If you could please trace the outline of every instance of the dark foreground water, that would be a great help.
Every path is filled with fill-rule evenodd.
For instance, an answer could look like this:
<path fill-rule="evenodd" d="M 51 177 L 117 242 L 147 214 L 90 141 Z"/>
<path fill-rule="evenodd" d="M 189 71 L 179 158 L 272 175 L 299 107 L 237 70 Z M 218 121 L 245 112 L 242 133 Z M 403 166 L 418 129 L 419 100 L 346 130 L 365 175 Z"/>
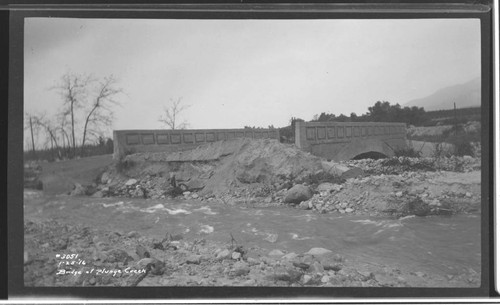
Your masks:
<path fill-rule="evenodd" d="M 53 197 L 51 198 L 25 199 L 25 216 L 32 218 L 55 219 L 68 223 L 92 226 L 107 230 L 124 232 L 137 231 L 142 234 L 162 239 L 167 232 L 173 234 L 182 234 L 187 238 L 199 238 L 230 242 L 230 233 L 238 243 L 248 247 L 258 247 L 266 250 L 279 249 L 285 252 L 303 253 L 314 247 L 326 248 L 356 261 L 381 267 L 390 266 L 443 275 L 480 272 L 480 215 L 460 215 L 448 217 L 410 217 L 397 219 L 321 214 L 289 208 L 259 208 L 227 206 L 196 202 L 168 202 L 164 200 L 139 200 L 141 199 Z"/>

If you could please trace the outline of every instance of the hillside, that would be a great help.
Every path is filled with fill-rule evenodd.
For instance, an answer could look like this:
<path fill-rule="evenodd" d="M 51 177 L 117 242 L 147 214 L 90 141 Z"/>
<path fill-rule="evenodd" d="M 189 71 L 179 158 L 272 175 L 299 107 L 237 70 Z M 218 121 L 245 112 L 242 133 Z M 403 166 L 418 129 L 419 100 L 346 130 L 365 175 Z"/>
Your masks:
<path fill-rule="evenodd" d="M 443 88 L 437 91 L 433 94 L 422 98 L 412 100 L 403 105 L 406 106 L 414 106 L 423 107 L 427 111 L 446 109 L 453 109 L 453 103 L 456 103 L 456 108 L 463 108 L 467 107 L 480 106 L 481 102 L 481 78 L 476 78 L 465 83 Z"/>

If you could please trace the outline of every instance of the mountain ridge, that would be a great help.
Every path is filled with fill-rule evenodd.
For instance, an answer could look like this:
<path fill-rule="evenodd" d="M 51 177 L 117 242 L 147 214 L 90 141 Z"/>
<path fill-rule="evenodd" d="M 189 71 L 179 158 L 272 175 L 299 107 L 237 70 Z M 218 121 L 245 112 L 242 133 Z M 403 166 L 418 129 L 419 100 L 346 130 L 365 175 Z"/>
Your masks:
<path fill-rule="evenodd" d="M 457 108 L 477 107 L 481 105 L 481 80 L 479 76 L 465 83 L 450 86 L 442 88 L 430 95 L 425 97 L 411 100 L 404 104 L 403 106 L 413 107 L 412 106 L 422 107 L 427 111 L 453 109 L 454 107 L 453 103 L 455 103 Z"/>

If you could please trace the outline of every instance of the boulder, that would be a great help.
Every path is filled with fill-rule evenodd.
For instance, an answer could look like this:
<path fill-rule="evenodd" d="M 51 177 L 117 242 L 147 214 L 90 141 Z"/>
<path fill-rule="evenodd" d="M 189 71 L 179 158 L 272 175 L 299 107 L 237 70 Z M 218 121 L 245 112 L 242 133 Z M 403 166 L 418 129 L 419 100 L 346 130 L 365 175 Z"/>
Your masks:
<path fill-rule="evenodd" d="M 188 256 L 186 260 L 186 264 L 200 264 L 202 259 L 202 256 L 200 255 L 193 255 L 195 254 Z"/>
<path fill-rule="evenodd" d="M 122 262 L 126 265 L 129 261 L 133 261 L 133 259 L 125 250 L 119 249 L 113 249 L 106 252 L 105 251 L 106 258 L 103 262 L 112 263 Z"/>
<path fill-rule="evenodd" d="M 272 233 L 267 233 L 267 236 L 262 240 L 265 240 L 269 242 L 274 243 L 276 242 L 278 238 L 278 234 Z"/>
<path fill-rule="evenodd" d="M 100 198 L 104 197 L 104 193 L 102 191 L 98 191 L 96 192 L 91 196 L 96 198 Z"/>
<path fill-rule="evenodd" d="M 321 183 L 317 188 L 317 191 L 321 193 L 324 192 L 330 193 L 338 190 L 338 188 L 335 184 L 328 182 L 323 182 L 325 183 Z"/>
<path fill-rule="evenodd" d="M 232 259 L 235 260 L 239 260 L 241 257 L 241 253 L 239 252 L 233 252 L 231 256 Z"/>
<path fill-rule="evenodd" d="M 224 249 L 220 251 L 216 254 L 216 258 L 220 260 L 225 259 L 231 257 L 231 253 L 228 249 Z"/>
<path fill-rule="evenodd" d="M 290 253 L 289 253 L 283 256 L 282 259 L 288 260 L 292 260 L 296 258 L 298 255 L 296 253 L 292 252 Z"/>
<path fill-rule="evenodd" d="M 311 276 L 306 274 L 306 275 L 303 276 L 302 280 L 302 284 L 305 285 L 310 284 L 312 282 L 312 278 Z"/>
<path fill-rule="evenodd" d="M 349 169 L 347 166 L 333 162 L 323 161 L 322 160 L 321 164 L 324 171 L 334 176 L 340 176 L 345 172 L 349 170 Z"/>
<path fill-rule="evenodd" d="M 323 248 L 312 248 L 307 252 L 304 254 L 314 255 L 318 256 L 330 253 L 333 251 Z"/>
<path fill-rule="evenodd" d="M 248 274 L 249 272 L 250 274 L 250 269 L 246 263 L 242 262 L 239 262 L 234 265 L 234 275 L 239 276 L 243 276 Z"/>
<path fill-rule="evenodd" d="M 324 272 L 324 269 L 322 265 L 318 262 L 313 262 L 315 263 L 311 264 L 308 270 L 309 273 L 315 273 L 319 274 Z"/>
<path fill-rule="evenodd" d="M 100 181 L 103 184 L 107 184 L 110 179 L 110 176 L 108 172 L 104 172 L 101 176 Z"/>
<path fill-rule="evenodd" d="M 86 195 L 87 190 L 86 187 L 85 187 L 78 183 L 75 183 L 74 188 L 71 192 L 70 195 L 73 196 L 79 196 Z"/>
<path fill-rule="evenodd" d="M 284 254 L 281 250 L 275 249 L 273 250 L 267 255 L 272 256 L 280 256 L 280 257 L 284 255 Z"/>
<path fill-rule="evenodd" d="M 190 191 L 191 190 L 195 191 L 203 189 L 205 187 L 205 183 L 202 180 L 198 179 L 192 179 L 187 182 L 186 183 L 186 184 Z"/>
<path fill-rule="evenodd" d="M 346 171 L 341 174 L 341 178 L 346 180 L 352 178 L 356 178 L 364 176 L 365 174 L 363 170 L 357 167 L 354 167 Z"/>
<path fill-rule="evenodd" d="M 298 207 L 303 210 L 307 210 L 312 208 L 310 206 L 309 203 L 311 202 L 303 201 L 305 202 L 301 202 Z"/>
<path fill-rule="evenodd" d="M 129 179 L 125 184 L 125 186 L 131 186 L 137 183 L 137 180 L 135 179 Z"/>
<path fill-rule="evenodd" d="M 313 196 L 312 192 L 309 187 L 302 185 L 299 184 L 294 186 L 286 192 L 286 194 L 284 200 L 285 203 L 299 204 L 303 201 L 305 201 L 309 199 Z"/>

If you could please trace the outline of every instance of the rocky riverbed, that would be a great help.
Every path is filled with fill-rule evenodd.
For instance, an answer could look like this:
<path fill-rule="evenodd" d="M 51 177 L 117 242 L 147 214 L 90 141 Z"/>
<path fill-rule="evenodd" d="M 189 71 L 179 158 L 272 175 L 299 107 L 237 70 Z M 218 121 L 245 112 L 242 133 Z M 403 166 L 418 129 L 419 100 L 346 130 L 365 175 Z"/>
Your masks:
<path fill-rule="evenodd" d="M 89 183 L 75 183 L 74 189 L 67 194 L 50 197 L 42 191 L 25 191 L 25 250 L 24 254 L 25 282 L 26 286 L 282 286 L 373 287 L 477 287 L 480 281 L 478 216 L 481 212 L 481 182 L 480 159 L 472 157 L 412 158 L 403 157 L 374 160 L 354 160 L 337 163 L 315 157 L 291 146 L 265 140 L 254 141 L 238 140 L 218 143 L 175 155 L 158 153 L 132 155 L 100 170 L 94 168 L 95 179 Z M 461 257 L 463 247 L 470 247 L 469 256 Z M 172 201 L 186 203 L 185 207 L 172 207 Z M 259 210 L 268 207 L 278 208 L 274 212 Z M 405 224 L 404 219 L 416 219 L 415 223 Z M 400 252 L 392 261 L 384 258 Z M 176 178 L 177 187 L 172 186 L 172 177 Z M 420 239 L 418 248 L 413 244 Z"/>
<path fill-rule="evenodd" d="M 256 246 L 247 246 L 234 239 L 228 234 L 226 243 L 203 238 L 187 239 L 181 234 L 171 235 L 167 233 L 163 239 L 157 239 L 142 235 L 136 231 L 107 231 L 89 227 L 68 225 L 55 221 L 26 221 L 25 225 L 26 243 L 24 256 L 25 282 L 26 286 L 187 286 L 288 286 L 295 287 L 308 286 L 331 287 L 476 287 L 480 281 L 480 273 L 472 268 L 464 269 L 459 273 L 439 274 L 420 269 L 407 268 L 397 263 L 388 265 L 361 260 L 354 256 L 342 255 L 331 250 L 319 247 L 311 247 L 308 251 L 296 253 L 278 249 L 269 250 Z"/>

